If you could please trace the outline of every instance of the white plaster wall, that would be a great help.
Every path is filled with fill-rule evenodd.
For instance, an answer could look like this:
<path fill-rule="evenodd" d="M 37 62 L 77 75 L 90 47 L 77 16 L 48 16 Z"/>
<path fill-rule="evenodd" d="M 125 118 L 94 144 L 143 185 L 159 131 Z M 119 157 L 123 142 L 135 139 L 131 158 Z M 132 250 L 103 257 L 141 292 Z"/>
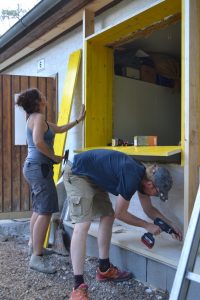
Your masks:
<path fill-rule="evenodd" d="M 54 76 L 58 73 L 58 92 L 59 104 L 61 99 L 64 82 L 67 69 L 68 61 L 70 53 L 82 48 L 82 27 L 75 28 L 76 29 L 45 47 L 31 55 L 27 57 L 21 61 L 5 71 L 4 73 L 15 75 L 36 76 Z M 40 59 L 45 59 L 45 69 L 41 71 L 37 72 L 37 64 Z"/>

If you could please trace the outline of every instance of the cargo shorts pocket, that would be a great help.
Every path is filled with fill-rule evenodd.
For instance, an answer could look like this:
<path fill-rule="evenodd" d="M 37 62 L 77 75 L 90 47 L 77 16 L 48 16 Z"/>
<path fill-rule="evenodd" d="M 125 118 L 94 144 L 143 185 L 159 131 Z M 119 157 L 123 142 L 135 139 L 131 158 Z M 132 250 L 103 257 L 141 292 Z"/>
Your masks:
<path fill-rule="evenodd" d="M 69 203 L 70 211 L 71 216 L 80 216 L 82 212 L 81 203 L 81 197 L 75 196 L 70 196 L 68 199 Z"/>

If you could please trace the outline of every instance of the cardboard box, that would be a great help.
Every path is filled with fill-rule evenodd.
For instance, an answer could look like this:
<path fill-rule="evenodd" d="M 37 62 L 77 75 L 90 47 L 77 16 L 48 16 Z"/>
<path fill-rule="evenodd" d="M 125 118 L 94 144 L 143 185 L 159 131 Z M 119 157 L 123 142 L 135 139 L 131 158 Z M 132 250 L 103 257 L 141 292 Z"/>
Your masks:
<path fill-rule="evenodd" d="M 125 76 L 129 77 L 130 78 L 138 79 L 139 81 L 140 77 L 140 71 L 141 70 L 130 67 L 126 67 L 125 70 Z"/>
<path fill-rule="evenodd" d="M 156 83 L 156 72 L 154 68 L 147 65 L 142 65 L 140 70 L 141 76 L 140 76 L 142 81 L 145 81 L 151 83 Z"/>
<path fill-rule="evenodd" d="M 157 136 L 134 136 L 134 146 L 157 146 Z"/>

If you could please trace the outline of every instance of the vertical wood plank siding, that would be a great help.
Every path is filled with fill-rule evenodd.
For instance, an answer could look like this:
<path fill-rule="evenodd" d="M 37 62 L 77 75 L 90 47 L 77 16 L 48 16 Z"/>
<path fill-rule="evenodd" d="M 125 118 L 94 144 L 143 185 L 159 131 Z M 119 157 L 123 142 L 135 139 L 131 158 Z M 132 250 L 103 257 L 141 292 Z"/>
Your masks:
<path fill-rule="evenodd" d="M 36 88 L 40 89 L 47 99 L 47 120 L 51 122 L 56 122 L 57 101 L 56 90 L 56 80 L 53 78 L 6 75 L 0 75 L 0 213 L 29 211 L 31 208 L 31 201 L 29 188 L 23 176 L 22 170 L 23 164 L 27 154 L 27 146 L 14 146 L 14 112 L 15 108 L 14 103 L 14 95 L 29 88 Z"/>

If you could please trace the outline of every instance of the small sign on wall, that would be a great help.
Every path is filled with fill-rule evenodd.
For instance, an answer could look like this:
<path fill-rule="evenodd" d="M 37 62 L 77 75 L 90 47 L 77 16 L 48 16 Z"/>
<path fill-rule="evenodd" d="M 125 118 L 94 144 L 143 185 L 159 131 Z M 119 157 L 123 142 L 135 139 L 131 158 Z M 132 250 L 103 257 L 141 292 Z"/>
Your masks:
<path fill-rule="evenodd" d="M 14 132 L 15 132 L 14 139 L 14 144 L 17 145 L 26 145 L 26 134 L 25 130 L 26 124 L 26 114 L 24 110 L 16 105 L 15 104 L 14 119 L 14 127 L 15 125 Z M 14 103 L 16 103 L 17 98 L 19 94 L 15 94 L 14 97 Z"/>

